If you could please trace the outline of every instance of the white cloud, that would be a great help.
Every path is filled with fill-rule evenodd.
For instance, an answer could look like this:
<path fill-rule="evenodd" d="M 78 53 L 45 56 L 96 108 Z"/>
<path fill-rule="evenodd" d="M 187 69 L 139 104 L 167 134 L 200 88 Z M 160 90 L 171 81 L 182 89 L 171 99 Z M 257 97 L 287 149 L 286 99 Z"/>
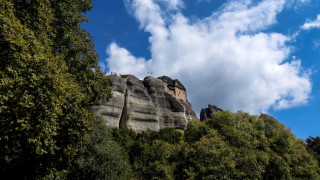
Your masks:
<path fill-rule="evenodd" d="M 303 6 L 304 6 L 312 1 L 313 0 L 286 0 L 286 7 L 289 8 L 297 10 L 298 9 Z"/>
<path fill-rule="evenodd" d="M 272 107 L 278 109 L 287 108 L 307 103 L 311 89 L 311 83 L 309 79 L 309 74 L 304 72 L 299 60 L 286 61 L 292 49 L 285 44 L 290 41 L 290 37 L 277 33 L 266 33 L 260 32 L 276 22 L 276 15 L 281 12 L 285 4 L 285 0 L 266 0 L 254 5 L 250 0 L 230 1 L 211 16 L 204 19 L 200 19 L 196 22 L 190 22 L 179 10 L 169 13 L 164 13 L 157 1 L 149 0 L 136 0 L 128 5 L 143 29 L 151 34 L 149 38 L 151 55 L 151 59 L 136 58 L 125 49 L 117 46 L 115 42 L 111 44 L 107 52 L 109 56 L 107 60 L 110 72 L 129 73 L 134 74 L 141 78 L 151 72 L 156 76 L 167 75 L 180 80 L 187 87 L 189 100 L 197 112 L 210 103 L 231 111 L 242 110 L 255 113 L 264 112 Z"/>
<path fill-rule="evenodd" d="M 302 26 L 300 27 L 303 29 L 308 30 L 314 28 L 320 28 L 320 13 L 318 16 L 317 14 L 317 19 L 313 21 L 309 20 L 307 20 L 305 24 Z"/>
<path fill-rule="evenodd" d="M 165 4 L 167 8 L 168 8 L 172 10 L 176 10 L 183 7 L 183 2 L 180 0 L 156 0 L 156 1 L 161 3 L 161 2 Z"/>
<path fill-rule="evenodd" d="M 111 71 L 112 72 L 124 74 L 134 74 L 137 76 L 142 77 L 145 71 L 146 71 L 146 67 L 148 64 L 144 58 L 137 58 L 131 55 L 126 49 L 118 47 L 117 43 L 112 43 L 107 50 L 107 53 L 110 55 L 108 61 L 108 66 Z"/>

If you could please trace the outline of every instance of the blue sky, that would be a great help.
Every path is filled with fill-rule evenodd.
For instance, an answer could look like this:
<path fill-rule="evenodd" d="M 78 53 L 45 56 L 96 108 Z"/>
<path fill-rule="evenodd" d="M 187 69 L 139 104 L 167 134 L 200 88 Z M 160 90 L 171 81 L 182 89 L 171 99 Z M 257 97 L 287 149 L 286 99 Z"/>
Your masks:
<path fill-rule="evenodd" d="M 235 112 L 241 110 L 255 114 L 267 113 L 286 125 L 299 138 L 304 138 L 320 135 L 320 75 L 318 70 L 320 66 L 320 0 L 314 0 L 160 0 L 93 0 L 94 8 L 88 13 L 89 23 L 84 23 L 83 27 L 94 37 L 95 48 L 99 55 L 100 65 L 107 73 L 114 72 L 125 74 L 132 74 L 142 79 L 150 74 L 155 77 L 165 75 L 179 79 L 186 87 L 189 100 L 196 112 L 210 104 Z"/>

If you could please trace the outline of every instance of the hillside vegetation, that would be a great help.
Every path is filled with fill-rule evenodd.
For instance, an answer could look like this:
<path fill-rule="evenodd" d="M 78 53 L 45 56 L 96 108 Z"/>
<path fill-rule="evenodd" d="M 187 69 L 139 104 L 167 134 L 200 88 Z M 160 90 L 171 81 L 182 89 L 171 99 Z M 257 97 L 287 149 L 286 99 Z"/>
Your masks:
<path fill-rule="evenodd" d="M 212 118 L 204 121 L 194 120 L 189 122 L 185 131 L 166 128 L 157 132 L 148 130 L 140 133 L 125 129 L 107 128 L 105 118 L 93 113 L 89 107 L 98 100 L 107 101 L 111 96 L 108 81 L 98 65 L 97 55 L 93 48 L 92 37 L 79 25 L 86 20 L 85 13 L 92 8 L 91 0 L 0 0 L 0 147 L 0 173 L 2 179 L 320 179 L 319 158 L 319 137 L 309 137 L 306 142 L 295 137 L 286 127 L 270 116 L 263 114 L 259 116 L 242 112 L 232 113 L 228 111 L 220 111 L 213 114 Z"/>
<path fill-rule="evenodd" d="M 319 143 L 316 138 L 308 138 L 308 147 L 303 140 L 298 139 L 282 124 L 275 119 L 267 115 L 254 116 L 243 112 L 232 113 L 228 111 L 215 112 L 212 118 L 204 121 L 194 120 L 189 123 L 185 131 L 166 128 L 159 131 L 147 131 L 140 133 L 130 130 L 105 127 L 105 120 L 100 116 L 96 116 L 95 128 L 86 144 L 81 150 L 73 164 L 69 175 L 70 179 L 110 179 L 114 178 L 127 179 L 320 179 L 319 161 L 314 157 L 318 157 Z"/>

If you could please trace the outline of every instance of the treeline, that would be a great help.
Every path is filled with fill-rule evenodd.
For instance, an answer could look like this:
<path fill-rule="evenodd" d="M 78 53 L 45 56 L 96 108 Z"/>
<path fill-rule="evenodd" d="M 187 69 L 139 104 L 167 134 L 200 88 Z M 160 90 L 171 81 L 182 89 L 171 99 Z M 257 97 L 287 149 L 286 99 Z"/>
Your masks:
<path fill-rule="evenodd" d="M 85 13 L 92 8 L 91 0 L 0 0 L 0 169 L 1 179 L 319 179 L 319 137 L 307 139 L 306 143 L 302 140 L 296 139 L 294 135 L 275 119 L 267 115 L 253 116 L 243 112 L 233 113 L 226 111 L 215 113 L 214 117 L 203 122 L 196 120 L 190 122 L 185 131 L 168 128 L 157 132 L 147 131 L 139 133 L 129 130 L 108 128 L 104 119 L 90 111 L 89 106 L 99 100 L 104 102 L 112 96 L 106 77 L 98 65 L 97 55 L 93 48 L 92 38 L 80 25 L 87 20 Z"/>
<path fill-rule="evenodd" d="M 69 175 L 70 179 L 167 179 L 316 179 L 320 179 L 319 159 L 319 155 L 320 145 L 319 138 L 309 138 L 306 143 L 302 140 L 298 139 L 282 124 L 275 119 L 267 115 L 254 116 L 243 112 L 232 113 L 227 111 L 216 112 L 213 117 L 203 122 L 196 120 L 190 121 L 185 131 L 168 128 L 163 129 L 158 132 L 148 131 L 137 133 L 131 130 L 121 129 L 110 129 L 106 127 L 103 118 L 97 116 L 97 128 L 78 156 L 72 171 Z"/>

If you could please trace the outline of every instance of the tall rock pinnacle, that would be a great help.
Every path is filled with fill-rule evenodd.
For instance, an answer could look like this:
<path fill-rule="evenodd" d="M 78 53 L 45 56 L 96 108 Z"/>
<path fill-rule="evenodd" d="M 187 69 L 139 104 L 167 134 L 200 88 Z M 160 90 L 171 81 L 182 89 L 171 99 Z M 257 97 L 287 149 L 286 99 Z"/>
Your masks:
<path fill-rule="evenodd" d="M 106 118 L 109 127 L 114 127 L 132 129 L 136 131 L 143 131 L 148 129 L 157 131 L 163 128 L 172 127 L 179 129 L 185 129 L 189 120 L 196 119 L 197 118 L 190 104 L 187 100 L 186 88 L 177 80 L 173 80 L 166 76 L 155 78 L 148 76 L 142 81 L 131 75 L 124 75 L 120 77 L 115 75 L 108 76 L 110 84 L 112 87 L 113 98 L 104 105 L 100 102 L 98 102 L 94 105 L 91 108 Z"/>

